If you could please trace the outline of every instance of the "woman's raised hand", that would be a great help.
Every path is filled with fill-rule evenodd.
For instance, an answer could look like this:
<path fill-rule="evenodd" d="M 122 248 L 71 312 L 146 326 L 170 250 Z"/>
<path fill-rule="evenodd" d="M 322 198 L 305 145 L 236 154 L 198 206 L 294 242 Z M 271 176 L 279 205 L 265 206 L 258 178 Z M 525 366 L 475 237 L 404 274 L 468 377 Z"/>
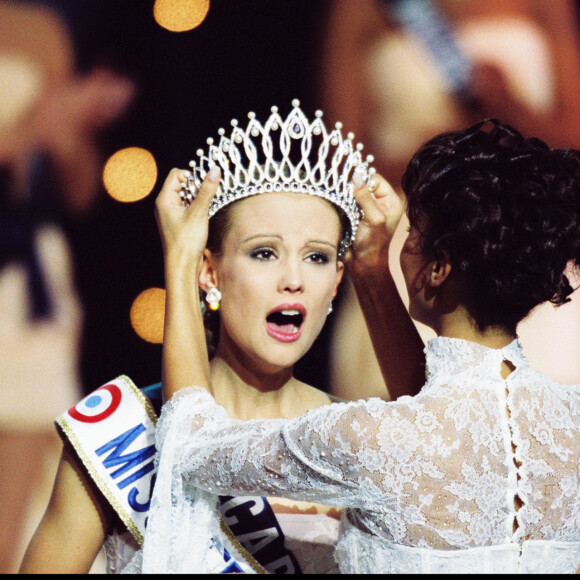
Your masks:
<path fill-rule="evenodd" d="M 359 224 L 356 236 L 352 246 L 345 256 L 346 264 L 353 273 L 369 273 L 374 270 L 388 267 L 388 249 L 397 227 L 405 209 L 404 195 L 397 193 L 394 189 L 382 176 L 375 174 L 371 180 L 370 189 L 362 180 L 355 177 L 354 182 L 354 195 L 363 213 L 363 218 Z"/>
<path fill-rule="evenodd" d="M 168 400 L 180 388 L 191 385 L 203 386 L 209 389 L 209 367 L 202 313 L 200 308 L 199 289 L 197 282 L 208 235 L 209 207 L 218 187 L 220 174 L 219 169 L 215 166 L 209 172 L 189 205 L 185 205 L 180 194 L 183 184 L 187 182 L 189 172 L 181 169 L 171 170 L 156 200 L 155 212 L 163 246 L 165 265 L 165 283 L 166 297 L 163 348 L 162 383 L 164 399 Z"/>
<path fill-rule="evenodd" d="M 187 170 L 172 168 L 156 200 L 155 213 L 163 247 L 164 255 L 166 260 L 174 257 L 194 260 L 196 264 L 201 261 L 202 255 L 206 245 L 208 233 L 208 217 L 209 207 L 219 185 L 220 172 L 218 167 L 214 166 L 210 170 L 200 187 L 195 198 L 190 205 L 184 205 L 180 195 L 180 191 L 189 174 Z"/>

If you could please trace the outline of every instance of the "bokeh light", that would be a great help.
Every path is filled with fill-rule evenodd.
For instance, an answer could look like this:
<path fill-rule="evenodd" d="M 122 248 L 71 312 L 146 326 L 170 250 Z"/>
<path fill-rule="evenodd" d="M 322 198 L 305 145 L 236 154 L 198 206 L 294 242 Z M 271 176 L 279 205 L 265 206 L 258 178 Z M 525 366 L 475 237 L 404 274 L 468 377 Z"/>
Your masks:
<path fill-rule="evenodd" d="M 122 202 L 136 202 L 150 194 L 157 180 L 157 165 L 152 154 L 145 149 L 137 147 L 129 147 L 118 151 L 107 160 L 103 172 L 103 183 L 109 195 L 116 200 Z"/>
<path fill-rule="evenodd" d="M 205 18 L 209 10 L 210 0 L 156 0 L 154 6 L 154 18 L 159 25 L 168 30 L 174 32 L 182 32 L 190 30 L 200 25 Z"/>
<path fill-rule="evenodd" d="M 134 301 L 131 307 L 130 314 L 131 325 L 139 337 L 150 343 L 159 344 L 163 343 L 165 301 L 165 290 L 161 288 L 149 288 L 140 293 Z"/>

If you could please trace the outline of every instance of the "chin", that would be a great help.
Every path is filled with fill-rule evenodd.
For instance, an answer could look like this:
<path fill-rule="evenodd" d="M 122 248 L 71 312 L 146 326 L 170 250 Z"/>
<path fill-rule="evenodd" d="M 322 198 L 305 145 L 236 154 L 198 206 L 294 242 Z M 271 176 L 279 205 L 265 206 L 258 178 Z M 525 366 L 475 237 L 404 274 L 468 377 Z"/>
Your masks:
<path fill-rule="evenodd" d="M 280 353 L 279 357 L 270 355 L 264 362 L 274 369 L 278 370 L 282 370 L 286 369 L 291 368 L 304 356 L 304 353 L 299 354 L 299 355 L 287 353 Z"/>

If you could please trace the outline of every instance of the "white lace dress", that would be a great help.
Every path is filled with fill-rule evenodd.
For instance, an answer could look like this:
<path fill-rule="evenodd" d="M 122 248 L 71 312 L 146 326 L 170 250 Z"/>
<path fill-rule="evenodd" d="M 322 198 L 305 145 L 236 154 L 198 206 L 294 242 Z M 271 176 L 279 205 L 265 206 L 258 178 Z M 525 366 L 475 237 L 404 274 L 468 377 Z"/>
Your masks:
<path fill-rule="evenodd" d="M 529 367 L 516 341 L 499 351 L 457 339 L 435 338 L 427 346 L 427 382 L 419 395 L 387 403 L 377 399 L 325 406 L 292 420 L 256 420 L 244 422 L 231 419 L 208 393 L 198 388 L 184 389 L 165 405 L 158 425 L 159 469 L 144 547 L 133 567 L 146 571 L 205 571 L 207 546 L 216 530 L 215 494 L 259 494 L 322 502 L 345 508 L 335 557 L 343 573 L 573 573 L 580 564 L 580 386 L 557 385 Z M 516 369 L 504 380 L 499 373 L 504 359 Z"/>

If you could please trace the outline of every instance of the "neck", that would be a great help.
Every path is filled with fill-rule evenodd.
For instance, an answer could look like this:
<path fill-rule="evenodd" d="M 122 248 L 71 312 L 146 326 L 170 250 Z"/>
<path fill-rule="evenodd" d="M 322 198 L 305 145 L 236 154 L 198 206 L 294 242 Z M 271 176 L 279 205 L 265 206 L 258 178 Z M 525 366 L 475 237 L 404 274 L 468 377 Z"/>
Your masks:
<path fill-rule="evenodd" d="M 455 311 L 442 316 L 433 327 L 438 336 L 442 336 L 461 339 L 480 344 L 489 348 L 502 348 L 512 342 L 517 336 L 500 327 L 489 327 L 484 331 L 479 330 L 476 326 L 473 320 L 462 307 L 458 307 Z"/>
<path fill-rule="evenodd" d="M 210 378 L 213 392 L 217 402 L 224 407 L 231 417 L 243 420 L 259 418 L 273 418 L 290 416 L 296 397 L 291 396 L 298 383 L 292 374 L 292 368 L 285 369 L 274 372 L 260 371 L 247 364 L 241 364 L 238 359 L 225 356 L 218 350 L 210 364 Z"/>

